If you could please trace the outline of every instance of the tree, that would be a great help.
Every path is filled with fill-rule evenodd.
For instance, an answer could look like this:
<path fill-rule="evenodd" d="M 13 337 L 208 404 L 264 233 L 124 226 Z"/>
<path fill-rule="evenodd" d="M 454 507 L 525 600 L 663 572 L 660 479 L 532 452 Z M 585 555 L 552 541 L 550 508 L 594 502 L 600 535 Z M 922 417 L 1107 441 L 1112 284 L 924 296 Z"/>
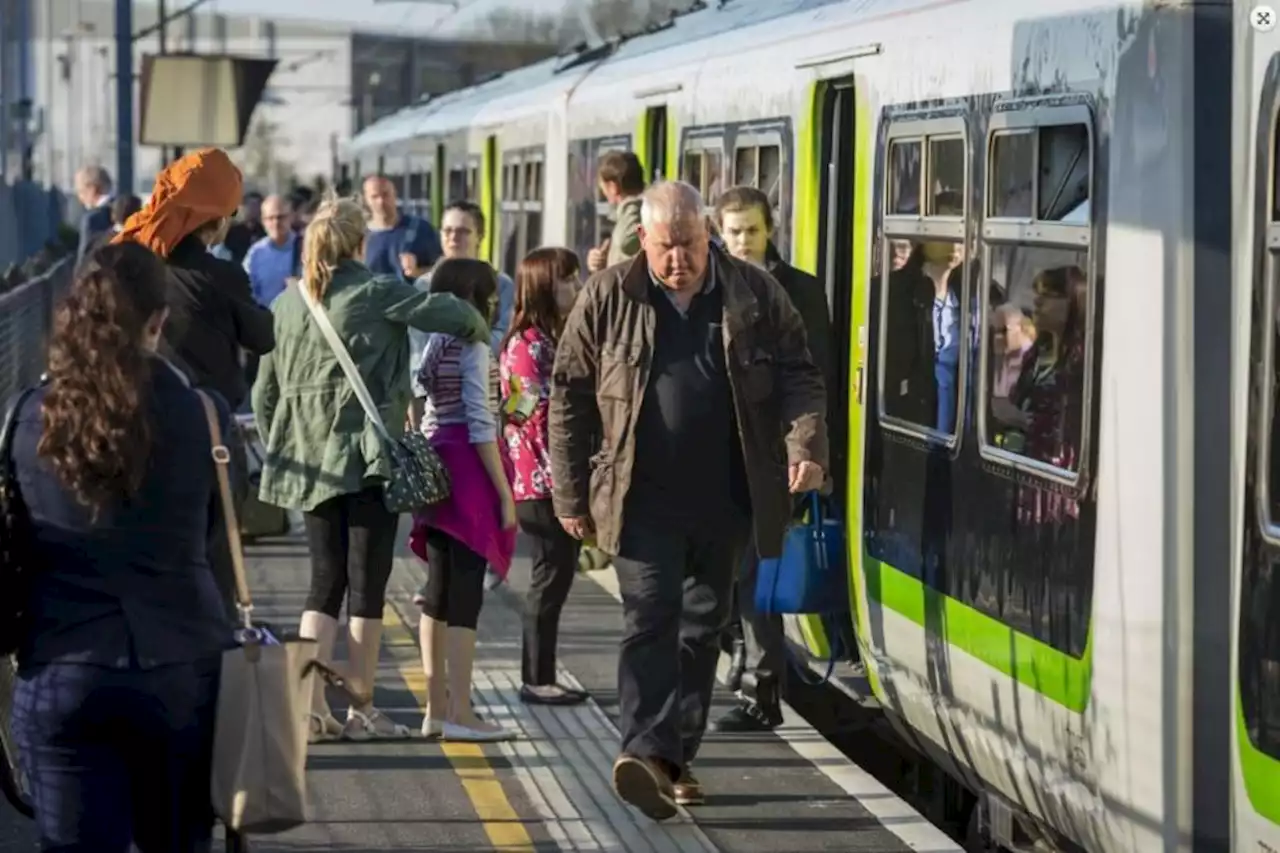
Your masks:
<path fill-rule="evenodd" d="M 478 28 L 475 34 L 499 41 L 550 44 L 566 49 L 586 40 L 586 33 L 575 8 L 569 7 L 559 16 L 522 11 L 515 7 L 497 8 L 487 16 Z M 587 11 L 592 23 L 602 37 L 608 39 L 642 31 L 648 26 L 666 19 L 673 13 L 688 10 L 697 0 L 586 0 L 590 4 Z"/>

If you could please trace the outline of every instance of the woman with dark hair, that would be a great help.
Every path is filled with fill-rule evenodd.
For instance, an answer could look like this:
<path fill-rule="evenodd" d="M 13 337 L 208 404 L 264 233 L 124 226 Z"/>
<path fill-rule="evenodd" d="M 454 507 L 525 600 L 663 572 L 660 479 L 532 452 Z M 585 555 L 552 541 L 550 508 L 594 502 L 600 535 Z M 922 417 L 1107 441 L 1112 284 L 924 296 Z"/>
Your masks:
<path fill-rule="evenodd" d="M 509 419 L 503 433 L 515 472 L 513 487 L 521 529 L 534 540 L 534 560 L 524 619 L 521 699 L 529 703 L 563 705 L 583 702 L 587 694 L 556 683 L 556 648 L 560 615 L 576 572 L 581 542 L 567 534 L 557 519 L 551 503 L 552 480 L 547 416 L 557 340 L 580 289 L 578 256 L 564 248 L 541 248 L 528 254 L 518 266 L 514 319 L 501 348 L 501 388 Z"/>
<path fill-rule="evenodd" d="M 49 352 L 49 382 L 26 398 L 16 416 L 12 454 L 20 492 L 33 520 L 36 574 L 30 605 L 31 626 L 19 649 L 12 726 L 22 763 L 29 776 L 43 848 L 125 853 L 133 843 L 144 853 L 207 849 L 213 823 L 209 783 L 220 654 L 233 640 L 206 551 L 217 492 L 206 405 L 181 372 L 156 353 L 166 319 L 169 282 L 163 262 L 143 246 L 127 243 L 99 248 L 87 259 L 57 315 Z M 220 397 L 211 394 L 224 435 L 230 431 L 229 409 Z"/>
<path fill-rule="evenodd" d="M 471 707 L 470 696 L 478 619 L 483 601 L 486 564 L 503 580 L 508 573 L 515 544 L 516 512 L 511 486 L 511 463 L 499 447 L 496 406 L 492 402 L 490 345 L 473 343 L 445 334 L 433 334 L 427 339 L 416 381 L 425 394 L 421 426 L 449 473 L 450 497 L 417 513 L 409 546 L 429 566 L 427 582 L 418 599 L 424 614 L 420 622 L 420 643 L 427 688 L 427 707 L 422 726 L 424 736 L 457 741 L 486 742 L 510 739 L 514 734 L 480 719 Z M 431 273 L 431 293 L 448 293 L 471 303 L 491 322 L 498 302 L 496 273 L 486 262 L 473 259 L 443 259 Z"/>

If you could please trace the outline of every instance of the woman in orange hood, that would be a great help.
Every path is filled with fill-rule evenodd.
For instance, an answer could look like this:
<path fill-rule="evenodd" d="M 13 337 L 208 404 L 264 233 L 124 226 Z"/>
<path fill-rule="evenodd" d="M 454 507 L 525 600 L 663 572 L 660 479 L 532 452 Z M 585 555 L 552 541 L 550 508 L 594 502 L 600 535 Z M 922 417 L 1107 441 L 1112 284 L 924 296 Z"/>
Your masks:
<path fill-rule="evenodd" d="M 241 172 L 222 149 L 208 148 L 188 154 L 166 167 L 159 175 L 149 201 L 142 209 L 128 219 L 113 242 L 136 242 L 149 248 L 160 257 L 168 259 L 176 247 L 187 237 L 197 233 L 219 238 L 240 205 L 244 188 Z M 207 240 L 207 245 L 216 245 L 219 240 Z"/>
<path fill-rule="evenodd" d="M 159 175 L 148 204 L 127 220 L 113 242 L 134 242 L 147 247 L 168 263 L 170 284 L 167 296 L 170 313 L 164 327 L 160 352 L 186 374 L 193 385 L 220 392 L 234 412 L 241 408 L 249 393 L 243 354 L 264 355 L 274 349 L 274 315 L 254 300 L 246 273 L 239 265 L 213 257 L 208 248 L 220 243 L 242 199 L 243 184 L 241 174 L 224 150 L 210 148 L 194 152 L 174 162 Z M 233 598 L 234 585 L 229 547 L 220 525 L 210 547 L 210 564 L 231 617 L 235 612 Z M 232 449 L 234 484 L 239 502 L 247 495 L 247 461 L 236 430 L 226 438 Z"/>

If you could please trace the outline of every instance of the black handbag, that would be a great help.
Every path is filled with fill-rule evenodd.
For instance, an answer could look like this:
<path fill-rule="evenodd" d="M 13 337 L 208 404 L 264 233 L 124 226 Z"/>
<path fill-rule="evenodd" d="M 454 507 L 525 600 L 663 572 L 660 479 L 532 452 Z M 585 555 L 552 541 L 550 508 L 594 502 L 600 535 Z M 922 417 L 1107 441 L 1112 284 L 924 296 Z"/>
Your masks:
<path fill-rule="evenodd" d="M 28 388 L 17 395 L 11 403 L 0 426 L 0 656 L 8 656 L 16 652 L 27 630 L 27 609 L 30 599 L 30 590 L 34 572 L 34 537 L 30 516 L 18 485 L 12 450 L 18 413 L 36 389 Z"/>

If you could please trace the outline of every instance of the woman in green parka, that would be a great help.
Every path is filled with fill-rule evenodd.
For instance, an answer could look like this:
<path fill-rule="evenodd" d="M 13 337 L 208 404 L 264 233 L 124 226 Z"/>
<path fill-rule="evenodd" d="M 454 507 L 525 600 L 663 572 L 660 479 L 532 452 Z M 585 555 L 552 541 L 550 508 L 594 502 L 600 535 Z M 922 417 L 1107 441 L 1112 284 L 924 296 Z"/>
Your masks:
<path fill-rule="evenodd" d="M 377 276 L 361 263 L 366 232 L 364 212 L 354 201 L 329 200 L 305 229 L 302 281 L 291 283 L 273 305 L 276 350 L 262 359 L 253 392 L 253 407 L 266 452 L 259 497 L 266 503 L 303 511 L 312 565 L 311 585 L 300 627 L 300 636 L 317 640 L 320 660 L 331 659 L 341 605 L 349 593 L 349 683 L 361 702 L 350 710 L 344 725 L 333 716 L 325 700 L 323 682 L 317 679 L 311 714 L 311 741 L 345 738 L 356 740 L 409 737 L 410 730 L 387 719 L 372 703 L 380 644 L 385 591 L 392 567 L 399 517 L 385 508 L 381 489 L 392 471 L 379 434 L 367 418 L 334 353 L 310 313 L 299 287 L 304 287 L 324 309 L 367 386 L 388 430 L 402 430 L 410 402 L 408 329 L 444 333 L 480 342 L 489 340 L 489 323 L 471 305 L 450 295 L 424 293 L 394 277 Z"/>

